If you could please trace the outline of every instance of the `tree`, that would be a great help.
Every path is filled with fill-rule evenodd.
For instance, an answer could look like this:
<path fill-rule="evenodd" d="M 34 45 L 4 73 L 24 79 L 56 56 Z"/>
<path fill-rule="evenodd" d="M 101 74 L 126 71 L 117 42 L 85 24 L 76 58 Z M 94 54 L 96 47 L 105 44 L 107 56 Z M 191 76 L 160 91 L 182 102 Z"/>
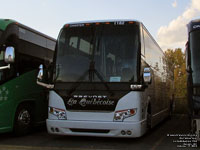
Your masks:
<path fill-rule="evenodd" d="M 166 63 L 166 65 L 167 69 L 174 73 L 173 74 L 172 77 L 174 80 L 174 94 L 175 98 L 186 98 L 187 91 L 186 90 L 186 72 L 185 65 L 186 67 L 185 60 L 185 55 L 180 48 L 178 48 L 174 50 L 170 49 L 168 49 L 165 53 L 166 59 L 165 57 Z"/>

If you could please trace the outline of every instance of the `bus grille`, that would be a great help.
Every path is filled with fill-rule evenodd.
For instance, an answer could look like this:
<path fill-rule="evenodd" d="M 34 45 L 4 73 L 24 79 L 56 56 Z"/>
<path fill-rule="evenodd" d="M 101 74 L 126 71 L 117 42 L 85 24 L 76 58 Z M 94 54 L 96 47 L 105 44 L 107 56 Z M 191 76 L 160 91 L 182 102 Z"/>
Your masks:
<path fill-rule="evenodd" d="M 79 129 L 71 128 L 69 129 L 73 132 L 81 132 L 94 133 L 109 133 L 110 130 L 106 130 L 92 129 Z"/>

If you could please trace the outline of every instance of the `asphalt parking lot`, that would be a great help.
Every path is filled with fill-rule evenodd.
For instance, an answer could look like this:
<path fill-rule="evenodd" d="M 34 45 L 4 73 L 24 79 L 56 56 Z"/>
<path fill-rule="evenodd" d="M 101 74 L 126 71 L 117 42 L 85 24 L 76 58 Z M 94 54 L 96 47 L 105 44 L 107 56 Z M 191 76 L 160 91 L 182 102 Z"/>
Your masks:
<path fill-rule="evenodd" d="M 20 137 L 15 137 L 10 133 L 0 135 L 0 150 L 60 150 L 118 150 L 176 150 L 195 150 L 199 149 L 195 141 L 195 137 L 190 133 L 189 124 L 189 120 L 187 115 L 173 115 L 171 119 L 167 119 L 154 128 L 142 137 L 140 138 L 125 139 L 119 138 L 103 138 L 97 137 L 63 136 L 59 136 L 49 135 L 46 131 L 46 129 L 38 129 L 34 132 L 26 136 Z"/>

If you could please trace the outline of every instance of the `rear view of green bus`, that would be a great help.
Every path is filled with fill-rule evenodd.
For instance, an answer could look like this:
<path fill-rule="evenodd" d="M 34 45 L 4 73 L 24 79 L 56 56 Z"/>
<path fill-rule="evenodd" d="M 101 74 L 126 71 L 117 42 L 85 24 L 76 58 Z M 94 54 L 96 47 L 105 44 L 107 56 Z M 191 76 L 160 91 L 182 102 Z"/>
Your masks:
<path fill-rule="evenodd" d="M 52 61 L 55 45 L 55 40 L 52 38 L 28 27 L 17 22 L 13 20 L 4 19 L 0 19 L 0 133 L 9 132 L 13 131 L 16 135 L 21 135 L 25 134 L 29 132 L 33 126 L 37 126 L 44 122 L 47 117 L 47 100 L 46 93 L 45 89 L 40 86 L 36 85 L 36 78 L 39 64 L 44 64 L 47 68 Z"/>

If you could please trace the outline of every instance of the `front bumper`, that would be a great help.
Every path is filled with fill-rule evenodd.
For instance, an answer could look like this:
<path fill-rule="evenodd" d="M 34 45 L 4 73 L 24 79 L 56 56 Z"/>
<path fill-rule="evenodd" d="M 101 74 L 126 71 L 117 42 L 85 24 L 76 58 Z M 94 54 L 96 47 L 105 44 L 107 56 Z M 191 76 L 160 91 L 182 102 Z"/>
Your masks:
<path fill-rule="evenodd" d="M 84 121 L 80 121 L 60 120 L 53 120 L 47 119 L 47 129 L 50 134 L 64 135 L 83 136 L 90 136 L 109 137 L 139 137 L 143 135 L 146 131 L 146 120 L 134 122 L 112 122 Z"/>

